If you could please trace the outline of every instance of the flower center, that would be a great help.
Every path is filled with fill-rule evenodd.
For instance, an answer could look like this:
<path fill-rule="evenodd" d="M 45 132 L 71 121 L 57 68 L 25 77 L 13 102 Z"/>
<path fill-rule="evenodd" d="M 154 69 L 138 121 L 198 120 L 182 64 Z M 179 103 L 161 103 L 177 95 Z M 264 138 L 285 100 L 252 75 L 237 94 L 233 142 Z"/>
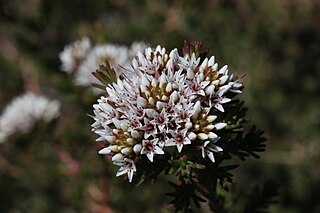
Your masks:
<path fill-rule="evenodd" d="M 142 109 L 139 109 L 136 111 L 136 115 L 139 117 L 143 116 L 143 110 Z"/>
<path fill-rule="evenodd" d="M 170 114 L 174 113 L 174 107 L 172 106 L 168 106 L 166 110 L 166 112 Z"/>
<path fill-rule="evenodd" d="M 168 127 L 173 130 L 175 130 L 177 127 L 177 125 L 175 121 L 173 120 L 168 123 Z"/>
<path fill-rule="evenodd" d="M 140 123 L 135 119 L 134 119 L 132 120 L 131 121 L 131 126 L 134 127 L 138 127 Z"/>
<path fill-rule="evenodd" d="M 159 116 L 157 119 L 157 121 L 159 124 L 163 124 L 165 121 L 165 120 L 163 116 Z"/>
<path fill-rule="evenodd" d="M 181 120 L 183 120 L 187 119 L 189 114 L 188 113 L 186 110 L 183 110 L 179 112 L 179 116 Z"/>
<path fill-rule="evenodd" d="M 160 133 L 156 135 L 159 140 L 160 141 L 164 141 L 165 139 L 165 135 L 162 133 Z"/>
<path fill-rule="evenodd" d="M 150 142 L 146 142 L 145 146 L 144 146 L 146 151 L 149 152 L 153 151 L 154 149 L 154 145 Z"/>
<path fill-rule="evenodd" d="M 146 130 L 149 131 L 153 131 L 154 129 L 154 128 L 153 124 L 149 123 L 148 125 L 147 123 Z"/>
<path fill-rule="evenodd" d="M 182 134 L 178 133 L 175 138 L 177 143 L 182 144 L 184 140 L 184 136 Z"/>
<path fill-rule="evenodd" d="M 191 86 L 192 90 L 197 91 L 201 90 L 201 86 L 199 84 L 195 84 L 195 83 Z"/>

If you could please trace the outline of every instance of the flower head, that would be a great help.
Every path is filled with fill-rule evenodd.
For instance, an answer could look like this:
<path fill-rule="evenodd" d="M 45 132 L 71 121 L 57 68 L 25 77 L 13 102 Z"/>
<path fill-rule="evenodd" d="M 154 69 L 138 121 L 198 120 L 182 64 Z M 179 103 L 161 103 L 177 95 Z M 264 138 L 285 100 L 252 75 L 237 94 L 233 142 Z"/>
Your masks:
<path fill-rule="evenodd" d="M 90 50 L 91 49 L 91 45 L 90 40 L 86 37 L 85 37 L 80 40 L 78 40 L 66 46 L 63 51 L 59 54 L 59 57 L 62 63 L 61 67 L 61 71 L 62 70 L 69 74 L 76 70 L 82 61 L 86 56 Z"/>
<path fill-rule="evenodd" d="M 148 47 L 142 52 L 138 52 L 136 57 L 132 59 L 131 66 L 124 67 L 117 81 L 107 86 L 105 96 L 101 96 L 97 104 L 94 104 L 94 123 L 91 129 L 100 136 L 96 141 L 104 141 L 106 145 L 99 153 L 111 155 L 114 162 L 120 161 L 119 175 L 127 173 L 130 182 L 134 171 L 136 171 L 135 162 L 146 155 L 150 162 L 154 162 L 154 159 L 172 149 L 167 148 L 171 146 L 176 147 L 174 152 L 182 154 L 186 146 L 193 148 L 196 153 L 201 149 L 200 155 L 214 162 L 214 153 L 223 152 L 222 148 L 215 144 L 219 139 L 219 131 L 225 128 L 227 124 L 217 119 L 219 114 L 224 112 L 223 105 L 231 101 L 232 93 L 239 93 L 242 86 L 240 82 L 234 79 L 232 75 L 228 75 L 227 66 L 218 70 L 218 66 L 213 57 L 201 59 L 193 53 L 186 52 L 182 57 L 175 48 L 170 52 L 158 45 L 155 49 Z"/>
<path fill-rule="evenodd" d="M 75 78 L 75 82 L 79 85 L 85 86 L 90 85 L 95 82 L 98 83 L 94 76 L 91 74 L 100 64 L 104 64 L 106 60 L 116 71 L 121 72 L 119 65 L 124 65 L 128 60 L 128 48 L 124 46 L 117 45 L 111 44 L 107 44 L 105 45 L 98 45 L 93 48 L 88 54 L 84 61 L 80 65 L 76 73 Z"/>
<path fill-rule="evenodd" d="M 57 101 L 51 101 L 46 98 L 42 96 L 37 96 L 32 93 L 27 93 L 15 99 L 5 108 L 3 113 L 0 118 L 0 142 L 4 142 L 8 136 L 16 132 L 28 132 L 32 129 L 36 122 L 40 121 L 49 122 L 53 119 L 57 117 L 59 114 L 60 103 Z"/>

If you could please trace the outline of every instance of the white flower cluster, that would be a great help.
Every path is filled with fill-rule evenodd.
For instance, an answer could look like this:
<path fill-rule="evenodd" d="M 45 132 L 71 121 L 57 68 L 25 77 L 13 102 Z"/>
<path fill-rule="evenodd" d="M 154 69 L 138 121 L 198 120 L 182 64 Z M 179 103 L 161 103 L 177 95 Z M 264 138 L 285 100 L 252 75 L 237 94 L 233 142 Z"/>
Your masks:
<path fill-rule="evenodd" d="M 141 155 L 146 155 L 150 162 L 155 161 L 155 155 L 163 155 L 167 147 L 174 146 L 180 154 L 186 146 L 202 152 L 202 158 L 208 157 L 211 161 L 215 162 L 214 153 L 223 151 L 221 147 L 214 144 L 220 139 L 219 131 L 228 125 L 225 123 L 216 121 L 218 113 L 224 113 L 223 104 L 231 101 L 230 94 L 241 92 L 242 84 L 229 75 L 226 65 L 219 70 L 214 57 L 204 59 L 200 64 L 200 58 L 196 58 L 195 54 L 182 56 L 179 55 L 176 48 L 169 53 L 163 48 L 158 45 L 156 49 L 146 48 L 144 53 L 138 52 L 136 58 L 132 59 L 131 67 L 123 70 L 121 78 L 106 87 L 106 95 L 99 98 L 97 104 L 93 104 L 95 121 L 92 125 L 92 131 L 101 136 L 96 141 L 105 143 L 106 147 L 99 151 L 100 154 L 111 155 L 114 164 L 121 167 L 115 176 L 127 174 L 130 183 L 137 169 L 135 164 Z"/>
<path fill-rule="evenodd" d="M 27 93 L 21 96 L 20 96 L 15 99 L 5 108 L 3 113 L 0 118 L 0 142 L 4 142 L 9 136 L 16 132 L 28 132 L 32 129 L 36 122 L 41 120 L 45 122 L 49 122 L 53 119 L 57 117 L 59 114 L 60 103 L 57 101 L 51 101 L 46 98 L 42 96 L 37 96 L 32 93 Z"/>
<path fill-rule="evenodd" d="M 98 83 L 97 79 L 91 74 L 99 65 L 105 63 L 106 59 L 119 75 L 120 75 L 122 70 L 119 65 L 125 66 L 129 65 L 131 60 L 135 55 L 137 51 L 143 51 L 146 47 L 146 43 L 142 42 L 134 42 L 130 48 L 124 46 L 112 44 L 98 44 L 94 46 L 91 45 L 90 41 L 86 36 L 80 40 L 78 40 L 71 44 L 67 45 L 64 49 L 65 50 L 58 55 L 62 63 L 61 69 L 69 74 L 74 73 L 74 80 L 77 85 L 87 86 L 93 83 Z"/>
<path fill-rule="evenodd" d="M 62 63 L 61 68 L 62 71 L 64 71 L 69 74 L 76 70 L 79 65 L 81 62 L 86 56 L 90 50 L 91 49 L 91 45 L 90 40 L 86 37 L 85 37 L 80 40 L 78 40 L 71 44 L 67 45 L 64 49 L 64 51 L 59 54 L 59 57 Z"/>
<path fill-rule="evenodd" d="M 97 79 L 91 74 L 100 64 L 104 64 L 106 60 L 110 63 L 111 67 L 115 68 L 115 70 L 120 70 L 118 66 L 120 64 L 126 64 L 128 60 L 128 51 L 127 47 L 123 46 L 116 45 L 110 44 L 104 45 L 98 45 L 93 48 L 88 54 L 84 60 L 80 65 L 76 73 L 75 78 L 75 82 L 79 85 L 83 85 L 85 86 L 90 85 L 93 83 L 99 83 Z"/>

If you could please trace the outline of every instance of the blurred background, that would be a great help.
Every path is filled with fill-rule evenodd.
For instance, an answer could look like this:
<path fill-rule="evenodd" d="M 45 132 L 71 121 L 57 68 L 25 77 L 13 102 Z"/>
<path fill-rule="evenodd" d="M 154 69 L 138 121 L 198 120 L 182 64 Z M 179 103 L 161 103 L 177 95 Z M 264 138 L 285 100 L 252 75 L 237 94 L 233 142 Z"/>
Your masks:
<path fill-rule="evenodd" d="M 60 70 L 59 52 L 63 51 L 64 46 L 86 35 L 95 43 L 116 43 L 130 46 L 133 41 L 145 41 L 154 46 L 159 44 L 169 49 L 182 47 L 183 41 L 202 40 L 221 66 L 228 63 L 230 71 L 239 76 L 245 75 L 244 81 L 245 87 L 243 94 L 239 96 L 249 109 L 248 118 L 261 129 L 265 130 L 268 139 L 266 152 L 261 155 L 261 159 L 247 161 L 234 171 L 234 179 L 239 199 L 257 184 L 270 180 L 277 182 L 279 187 L 279 203 L 269 207 L 270 212 L 320 212 L 320 37 L 320 2 L 316 0 L 272 0 L 266 1 L 244 0 L 187 1 L 127 0 L 66 0 L 62 1 L 50 0 L 0 0 L 0 114 L 12 99 L 28 90 L 61 102 L 60 117 L 48 125 L 37 124 L 29 134 L 14 134 L 4 143 L 0 144 L 0 212 L 16 213 L 21 212 L 70 212 L 172 212 L 173 208 L 167 205 L 168 200 L 164 195 L 169 185 L 162 179 L 156 184 L 145 184 L 135 188 L 120 178 L 114 178 L 116 169 L 102 157 L 98 155 L 93 143 L 96 136 L 89 130 L 92 120 L 87 114 L 92 114 L 92 105 L 97 98 L 88 87 L 75 86 L 70 76 Z"/>

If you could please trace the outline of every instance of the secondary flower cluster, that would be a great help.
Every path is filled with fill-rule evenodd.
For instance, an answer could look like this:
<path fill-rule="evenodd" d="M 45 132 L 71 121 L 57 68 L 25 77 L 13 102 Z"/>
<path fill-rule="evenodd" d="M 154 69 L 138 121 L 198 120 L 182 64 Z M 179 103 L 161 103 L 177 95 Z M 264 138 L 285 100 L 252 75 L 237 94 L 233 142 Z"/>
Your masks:
<path fill-rule="evenodd" d="M 30 92 L 16 98 L 5 108 L 3 113 L 0 117 L 0 142 L 4 142 L 9 136 L 16 132 L 28 132 L 32 129 L 36 122 L 40 121 L 49 122 L 53 119 L 59 115 L 60 103 L 57 101 L 50 101 L 45 97 L 41 96 L 37 96 Z"/>
<path fill-rule="evenodd" d="M 69 74 L 74 73 L 74 80 L 77 85 L 87 86 L 93 83 L 98 83 L 97 79 L 93 75 L 90 73 L 107 60 L 113 68 L 119 73 L 121 72 L 121 68 L 117 65 L 121 64 L 122 66 L 129 65 L 131 60 L 134 56 L 137 51 L 143 51 L 147 45 L 143 42 L 134 42 L 130 48 L 121 45 L 111 44 L 98 44 L 93 46 L 88 38 L 85 37 L 80 40 L 78 40 L 68 45 L 63 49 L 65 50 L 58 55 L 62 63 L 61 70 Z"/>
<path fill-rule="evenodd" d="M 98 142 L 104 142 L 105 147 L 99 151 L 100 154 L 111 155 L 113 163 L 120 167 L 116 177 L 127 173 L 130 183 L 136 170 L 136 162 L 145 155 L 151 162 L 155 162 L 158 155 L 162 155 L 173 146 L 178 153 L 182 153 L 185 147 L 194 148 L 195 152 L 201 152 L 203 158 L 207 158 L 215 162 L 214 154 L 224 150 L 215 143 L 220 139 L 219 131 L 228 125 L 217 119 L 217 115 L 224 112 L 224 104 L 230 102 L 235 93 L 241 93 L 242 84 L 229 73 L 226 65 L 219 69 L 214 56 L 202 60 L 193 53 L 180 56 L 176 48 L 170 52 L 164 48 L 157 45 L 156 49 L 146 48 L 144 52 L 138 52 L 131 62 L 131 66 L 124 68 L 116 82 L 109 84 L 106 88 L 106 95 L 100 97 L 97 104 L 93 104 L 95 121 L 92 125 L 92 131 L 99 135 Z"/>

